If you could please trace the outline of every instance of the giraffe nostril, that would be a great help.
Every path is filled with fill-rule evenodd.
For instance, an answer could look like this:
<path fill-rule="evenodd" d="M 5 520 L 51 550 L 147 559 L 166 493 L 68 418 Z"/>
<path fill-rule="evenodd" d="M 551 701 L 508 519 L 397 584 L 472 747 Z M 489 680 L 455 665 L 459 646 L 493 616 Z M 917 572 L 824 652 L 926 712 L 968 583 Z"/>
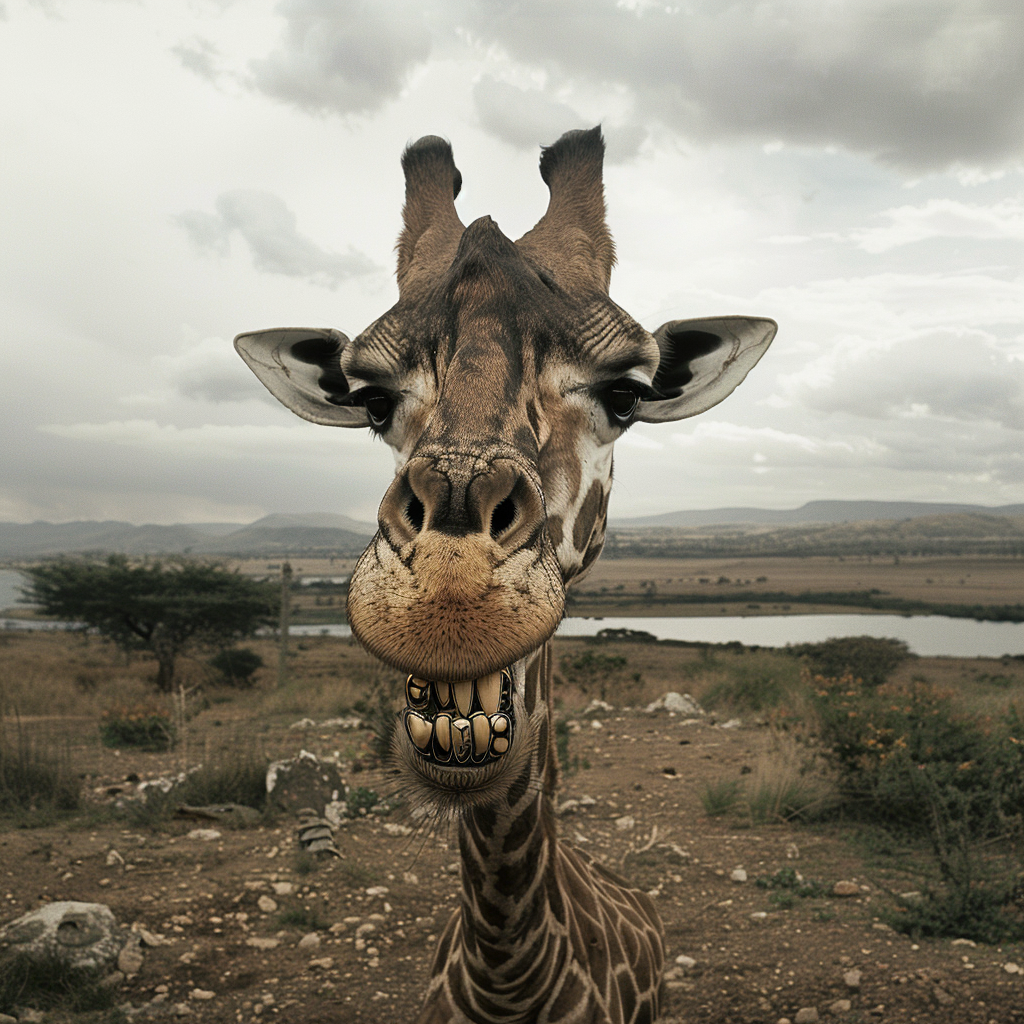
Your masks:
<path fill-rule="evenodd" d="M 420 532 L 423 527 L 425 515 L 425 510 L 422 501 L 413 494 L 409 500 L 404 513 L 407 520 L 416 532 Z"/>
<path fill-rule="evenodd" d="M 511 497 L 507 497 L 496 506 L 491 514 L 490 531 L 492 536 L 495 540 L 515 522 L 517 515 L 517 507 Z"/>

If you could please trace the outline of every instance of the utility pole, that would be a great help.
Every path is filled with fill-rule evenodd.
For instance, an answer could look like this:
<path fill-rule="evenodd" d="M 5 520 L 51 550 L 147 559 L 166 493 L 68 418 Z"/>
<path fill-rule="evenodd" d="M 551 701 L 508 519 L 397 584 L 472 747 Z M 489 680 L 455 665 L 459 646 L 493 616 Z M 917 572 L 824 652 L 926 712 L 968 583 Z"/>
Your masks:
<path fill-rule="evenodd" d="M 282 563 L 281 572 L 281 589 L 280 610 L 278 675 L 277 684 L 279 689 L 286 687 L 288 680 L 288 647 L 290 616 L 290 601 L 292 577 L 293 573 L 290 562 L 286 560 Z"/>

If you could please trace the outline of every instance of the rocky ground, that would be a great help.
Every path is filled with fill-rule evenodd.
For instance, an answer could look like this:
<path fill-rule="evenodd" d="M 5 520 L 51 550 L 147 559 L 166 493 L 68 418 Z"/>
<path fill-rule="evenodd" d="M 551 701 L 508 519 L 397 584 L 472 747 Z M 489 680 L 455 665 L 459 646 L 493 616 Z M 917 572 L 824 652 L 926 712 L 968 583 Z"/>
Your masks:
<path fill-rule="evenodd" d="M 654 894 L 665 923 L 669 956 L 664 1013 L 667 1020 L 729 1024 L 824 1021 L 1013 1024 L 1024 1016 L 1024 947 L 994 948 L 956 940 L 917 942 L 894 932 L 881 920 L 894 892 L 915 888 L 914 858 L 881 861 L 837 827 L 746 826 L 740 817 L 706 818 L 699 796 L 708 780 L 739 778 L 757 763 L 765 743 L 764 730 L 691 721 L 680 715 L 611 712 L 580 719 L 569 750 L 581 767 L 563 781 L 562 835 Z M 122 823 L 0 832 L 0 924 L 55 898 L 103 902 L 140 936 L 139 957 L 124 960 L 118 1000 L 131 1020 L 176 1019 L 199 1022 L 393 1022 L 411 1020 L 422 995 L 437 937 L 456 904 L 458 886 L 455 835 L 429 832 L 397 811 L 350 820 L 337 831 L 341 858 L 318 862 L 298 852 L 290 818 L 237 831 L 180 821 L 156 830 L 128 829 Z M 386 788 L 384 780 L 364 771 L 358 785 Z"/>

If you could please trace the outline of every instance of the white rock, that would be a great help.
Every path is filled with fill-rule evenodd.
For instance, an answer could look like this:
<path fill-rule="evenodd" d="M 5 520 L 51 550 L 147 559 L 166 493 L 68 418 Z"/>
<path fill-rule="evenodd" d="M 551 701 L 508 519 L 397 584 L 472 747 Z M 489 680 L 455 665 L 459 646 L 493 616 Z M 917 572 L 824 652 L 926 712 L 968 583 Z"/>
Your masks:
<path fill-rule="evenodd" d="M 848 989 L 855 990 L 860 988 L 862 977 L 862 972 L 858 969 L 851 969 L 843 973 L 843 982 Z"/>
<path fill-rule="evenodd" d="M 264 913 L 271 913 L 277 910 L 278 906 L 276 900 L 266 895 L 261 895 L 257 901 L 257 905 L 260 911 Z"/>
<path fill-rule="evenodd" d="M 282 897 L 292 895 L 295 888 L 293 883 L 286 881 L 279 881 L 277 882 L 272 882 L 271 885 L 274 895 Z"/>
<path fill-rule="evenodd" d="M 387 895 L 389 893 L 389 889 L 384 886 L 373 886 L 365 889 L 366 895 L 373 897 L 379 897 Z"/>
<path fill-rule="evenodd" d="M 702 708 L 690 694 L 681 694 L 671 691 L 664 694 L 656 700 L 646 706 L 645 712 L 651 714 L 660 710 L 693 716 L 700 716 L 705 714 Z"/>
<path fill-rule="evenodd" d="M 117 922 L 110 908 L 101 904 L 72 901 L 57 901 L 46 905 L 0 927 L 0 945 L 5 945 L 14 952 L 23 953 L 31 958 L 56 956 L 72 967 L 91 968 L 114 965 L 128 935 Z"/>
<path fill-rule="evenodd" d="M 383 826 L 385 832 L 390 835 L 402 837 L 411 835 L 413 830 L 409 827 L 398 823 L 387 822 Z"/>
<path fill-rule="evenodd" d="M 297 944 L 297 948 L 302 949 L 319 948 L 321 941 L 320 935 L 314 932 L 303 936 Z"/>
<path fill-rule="evenodd" d="M 794 1019 L 794 1024 L 816 1024 L 819 1020 L 818 1010 L 814 1007 L 807 1007 L 799 1009 Z"/>
<path fill-rule="evenodd" d="M 604 728 L 603 723 L 599 720 L 591 720 L 591 726 L 592 730 L 600 730 Z"/>
<path fill-rule="evenodd" d="M 192 990 L 189 994 L 190 999 L 198 1001 L 209 1001 L 216 997 L 213 991 L 196 988 Z"/>
<path fill-rule="evenodd" d="M 746 882 L 748 878 L 747 872 L 741 867 L 737 867 L 730 873 L 730 878 L 733 882 L 742 883 Z"/>
<path fill-rule="evenodd" d="M 1022 968 L 1017 964 L 1013 962 L 1008 962 L 1003 965 L 1004 972 L 1011 974 L 1019 974 L 1024 973 L 1024 968 Z"/>
<path fill-rule="evenodd" d="M 122 855 L 115 849 L 111 849 L 108 853 L 106 859 L 106 866 L 110 867 L 115 866 L 125 866 L 125 861 Z"/>
<path fill-rule="evenodd" d="M 636 823 L 635 818 L 631 815 L 623 815 L 615 820 L 615 825 L 618 830 L 625 831 L 633 829 Z"/>
<path fill-rule="evenodd" d="M 852 1005 L 850 1000 L 846 999 L 837 999 L 829 1007 L 830 1013 L 837 1015 L 851 1011 Z"/>
<path fill-rule="evenodd" d="M 277 948 L 280 944 L 280 939 L 269 937 L 258 937 L 254 936 L 246 939 L 245 944 L 256 949 L 269 950 Z"/>
<path fill-rule="evenodd" d="M 584 710 L 582 714 L 588 714 L 596 712 L 611 712 L 615 710 L 613 705 L 601 700 L 594 698 Z"/>
<path fill-rule="evenodd" d="M 720 725 L 720 728 L 725 729 L 733 729 L 741 727 L 742 723 L 740 719 L 736 718 L 733 718 Z"/>
<path fill-rule="evenodd" d="M 190 831 L 187 836 L 188 839 L 210 842 L 221 838 L 221 834 L 218 830 L 209 828 L 198 828 Z"/>
<path fill-rule="evenodd" d="M 696 966 L 697 961 L 693 958 L 684 954 L 680 954 L 675 959 L 675 964 L 684 969 L 690 969 Z"/>

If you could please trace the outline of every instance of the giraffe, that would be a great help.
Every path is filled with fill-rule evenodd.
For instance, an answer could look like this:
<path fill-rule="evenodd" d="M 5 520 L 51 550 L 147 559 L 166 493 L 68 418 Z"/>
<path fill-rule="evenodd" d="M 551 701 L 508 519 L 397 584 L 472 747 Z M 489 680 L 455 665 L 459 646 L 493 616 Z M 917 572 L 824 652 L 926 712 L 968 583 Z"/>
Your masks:
<path fill-rule="evenodd" d="M 352 572 L 347 609 L 352 632 L 369 652 L 408 675 L 393 752 L 406 792 L 456 822 L 462 869 L 459 905 L 439 941 L 419 1024 L 645 1024 L 657 1019 L 664 933 L 653 900 L 558 838 L 553 803 L 557 780 L 552 704 L 552 636 L 564 613 L 566 588 L 586 574 L 604 544 L 614 442 L 635 422 L 668 422 L 700 413 L 729 395 L 768 347 L 777 329 L 773 320 L 741 316 L 670 321 L 651 334 L 608 297 L 615 248 L 605 220 L 602 134 L 596 129 L 569 132 L 541 152 L 540 173 L 549 190 L 549 207 L 534 228 L 513 243 L 488 216 L 463 226 L 454 206 L 462 183 L 448 142 L 430 135 L 407 147 L 402 157 L 406 195 L 397 253 L 398 302 L 353 341 L 334 329 L 281 329 L 241 334 L 235 347 L 265 386 L 295 413 L 318 424 L 368 428 L 393 448 L 397 471 L 380 504 L 377 533 Z"/>

